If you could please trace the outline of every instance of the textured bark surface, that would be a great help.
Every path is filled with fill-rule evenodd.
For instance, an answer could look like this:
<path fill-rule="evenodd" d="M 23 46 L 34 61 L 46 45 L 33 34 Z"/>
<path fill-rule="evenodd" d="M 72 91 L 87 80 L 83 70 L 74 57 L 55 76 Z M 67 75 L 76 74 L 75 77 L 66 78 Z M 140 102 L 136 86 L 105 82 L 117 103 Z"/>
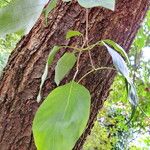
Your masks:
<path fill-rule="evenodd" d="M 75 2 L 71 4 L 63 4 L 60 2 L 55 10 L 49 15 L 47 28 L 46 26 L 45 28 L 43 15 L 41 16 L 31 32 L 20 41 L 11 55 L 0 81 L 0 150 L 35 150 L 31 129 L 33 117 L 39 105 L 36 101 L 36 98 L 38 93 L 41 77 L 50 48 L 56 45 L 72 45 L 77 46 L 81 45 L 80 40 L 76 38 L 71 40 L 65 40 L 65 35 L 68 29 L 74 29 L 85 33 L 85 10 L 82 8 Z M 116 11 L 114 12 L 100 8 L 94 8 L 90 10 L 89 16 L 90 20 L 89 25 L 89 38 L 91 44 L 98 40 L 105 39 L 112 39 L 124 47 L 127 52 L 144 17 L 149 4 L 149 0 L 118 0 L 117 3 Z M 101 108 L 109 93 L 109 88 L 113 81 L 116 72 L 109 70 L 104 70 L 92 74 L 82 81 L 82 84 L 86 86 L 90 91 L 92 95 L 91 114 L 86 130 L 75 146 L 74 150 L 80 150 L 82 147 L 86 137 L 90 132 L 99 110 Z M 112 66 L 111 59 L 106 50 L 102 48 L 95 48 L 92 52 L 92 57 L 96 66 Z M 54 80 L 54 68 L 56 63 L 56 59 L 51 67 L 49 67 L 49 74 L 47 79 L 43 88 L 43 97 L 47 96 L 50 91 L 56 87 Z M 80 63 L 79 73 L 77 79 L 81 78 L 91 67 L 90 65 L 88 53 L 83 53 Z M 62 84 L 72 79 L 75 69 L 64 80 Z M 68 49 L 64 49 L 57 54 L 57 60 Z"/>

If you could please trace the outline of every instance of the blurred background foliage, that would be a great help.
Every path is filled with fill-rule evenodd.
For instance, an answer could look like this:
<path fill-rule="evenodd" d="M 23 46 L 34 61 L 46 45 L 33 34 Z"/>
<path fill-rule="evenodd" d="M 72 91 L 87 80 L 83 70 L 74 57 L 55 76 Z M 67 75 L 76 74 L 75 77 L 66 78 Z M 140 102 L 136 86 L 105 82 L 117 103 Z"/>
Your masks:
<path fill-rule="evenodd" d="M 0 76 L 1 74 L 3 69 L 7 62 L 8 57 L 11 52 L 15 47 L 17 42 L 18 42 L 21 37 L 21 35 L 17 34 L 10 34 L 5 37 L 6 38 L 0 39 Z M 0 0 L 0 8 L 3 7 L 4 7 L 12 0 Z"/>
<path fill-rule="evenodd" d="M 150 11 L 148 11 L 147 15 L 144 22 L 139 30 L 130 50 L 129 57 L 131 64 L 131 76 L 136 86 L 138 94 L 139 100 L 139 105 L 133 119 L 130 123 L 127 123 L 130 118 L 131 113 L 131 109 L 129 104 L 127 101 L 127 96 L 124 82 L 121 76 L 117 75 L 111 88 L 110 94 L 107 100 L 104 105 L 103 109 L 100 111 L 91 134 L 87 139 L 83 149 L 86 150 L 150 150 Z"/>
<path fill-rule="evenodd" d="M 129 55 L 131 65 L 130 69 L 132 70 L 131 75 L 133 80 L 136 85 L 138 93 L 139 99 L 139 106 L 133 119 L 130 123 L 127 123 L 131 115 L 131 109 L 129 104 L 127 100 L 127 96 L 124 82 L 121 76 L 117 75 L 111 88 L 111 91 L 109 96 L 98 116 L 93 129 L 92 129 L 91 134 L 87 139 L 85 144 L 83 150 L 150 150 L 150 90 L 150 11 L 148 11 L 147 16 L 138 33 L 132 45 Z M 13 34 L 7 35 L 4 39 L 0 39 L 0 75 L 3 69 L 7 62 L 8 57 L 11 52 L 15 47 L 17 42 L 19 41 L 22 36 L 18 34 Z M 0 8 L 8 4 L 10 0 L 2 0 L 0 3 Z"/>

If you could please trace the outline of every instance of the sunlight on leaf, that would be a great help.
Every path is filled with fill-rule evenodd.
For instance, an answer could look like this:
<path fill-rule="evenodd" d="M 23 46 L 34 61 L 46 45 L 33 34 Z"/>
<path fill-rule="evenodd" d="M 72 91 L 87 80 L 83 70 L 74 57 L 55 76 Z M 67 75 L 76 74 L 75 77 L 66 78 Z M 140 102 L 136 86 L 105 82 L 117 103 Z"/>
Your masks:
<path fill-rule="evenodd" d="M 71 150 L 74 146 L 76 142 L 83 132 L 86 126 L 89 117 L 90 109 L 90 94 L 88 90 L 84 87 L 82 85 L 75 83 L 77 82 L 72 81 L 72 82 L 65 85 L 57 88 L 50 93 L 46 99 L 42 104 L 38 110 L 35 116 L 33 123 L 33 132 L 35 143 L 37 147 L 38 150 Z"/>

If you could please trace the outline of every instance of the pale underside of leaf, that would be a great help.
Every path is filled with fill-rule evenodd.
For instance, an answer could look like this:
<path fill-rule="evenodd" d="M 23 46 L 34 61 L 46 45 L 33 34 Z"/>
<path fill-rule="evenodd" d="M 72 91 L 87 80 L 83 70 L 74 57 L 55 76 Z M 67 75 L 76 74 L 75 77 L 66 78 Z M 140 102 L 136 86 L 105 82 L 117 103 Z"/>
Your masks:
<path fill-rule="evenodd" d="M 128 82 L 130 79 L 129 74 L 129 70 L 125 62 L 118 52 L 117 52 L 110 47 L 104 42 L 103 43 L 104 45 L 107 49 L 109 53 L 112 57 L 113 63 L 116 68 L 118 71 L 119 72 L 126 78 L 127 78 Z"/>
<path fill-rule="evenodd" d="M 128 64 L 130 64 L 130 62 L 127 54 L 123 48 L 119 45 L 113 41 L 108 39 L 104 40 L 103 41 L 111 46 L 117 51 L 127 60 Z"/>
<path fill-rule="evenodd" d="M 59 51 L 61 47 L 57 46 L 54 46 L 49 55 L 47 60 L 43 75 L 42 74 L 41 81 L 40 88 L 37 98 L 37 100 L 38 104 L 41 100 L 41 94 L 43 85 L 47 77 L 48 73 L 48 66 L 51 65 L 57 52 Z"/>
<path fill-rule="evenodd" d="M 37 99 L 38 104 L 41 100 L 41 94 L 43 85 L 47 77 L 48 73 L 48 62 L 47 62 L 45 67 L 43 75 L 42 74 L 41 81 L 40 88 L 37 98 Z"/>
<path fill-rule="evenodd" d="M 122 57 L 121 57 L 119 53 L 118 53 L 110 47 L 103 41 L 102 44 L 103 42 L 103 44 L 107 49 L 112 58 L 114 66 L 115 66 L 118 71 L 119 72 L 120 72 L 125 79 L 126 83 L 127 83 L 126 85 L 128 94 L 128 98 L 132 108 L 132 114 L 131 116 L 132 118 L 135 112 L 135 110 L 138 104 L 138 98 L 135 86 L 134 85 L 132 82 L 132 81 L 129 76 L 129 71 L 127 66 L 125 62 Z"/>

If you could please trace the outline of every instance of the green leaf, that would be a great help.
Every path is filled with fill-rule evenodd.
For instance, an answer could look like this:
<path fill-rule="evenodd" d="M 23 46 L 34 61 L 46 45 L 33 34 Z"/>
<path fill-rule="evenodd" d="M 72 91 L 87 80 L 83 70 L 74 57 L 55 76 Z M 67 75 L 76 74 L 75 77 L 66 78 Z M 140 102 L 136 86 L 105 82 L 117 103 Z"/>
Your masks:
<path fill-rule="evenodd" d="M 13 0 L 13 1 L 9 3 L 6 7 L 0 9 L 0 36 L 3 37 L 7 34 L 19 31 L 23 31 L 26 33 L 28 33 L 31 29 L 39 17 L 43 9 L 43 8 L 48 1 L 49 0 Z"/>
<path fill-rule="evenodd" d="M 62 47 L 56 46 L 54 46 L 50 53 L 48 57 L 48 65 L 52 65 L 51 64 L 53 61 L 56 54 L 60 49 Z"/>
<path fill-rule="evenodd" d="M 127 84 L 129 85 L 127 87 L 129 88 L 127 90 L 129 102 L 130 102 L 132 111 L 131 115 L 127 123 L 128 125 L 134 117 L 134 115 L 135 115 L 138 104 L 138 98 L 136 89 L 133 83 L 131 82 Z"/>
<path fill-rule="evenodd" d="M 45 13 L 45 17 L 47 18 L 49 13 L 55 8 L 57 4 L 57 0 L 51 0 L 48 5 L 45 9 L 44 11 Z"/>
<path fill-rule="evenodd" d="M 54 57 L 58 51 L 61 47 L 57 46 L 54 46 L 50 53 L 48 57 L 47 62 L 45 66 L 44 72 L 41 78 L 40 90 L 39 91 L 37 98 L 37 100 L 38 104 L 41 100 L 41 93 L 43 85 L 47 77 L 48 73 L 48 66 L 51 65 L 51 64 L 54 59 Z"/>
<path fill-rule="evenodd" d="M 115 9 L 115 0 L 77 0 L 79 4 L 83 7 L 88 8 L 96 7 L 100 6 L 114 11 Z"/>
<path fill-rule="evenodd" d="M 131 81 L 129 84 L 128 94 L 129 100 L 132 106 L 137 106 L 138 104 L 138 99 L 137 92 L 135 86 Z"/>
<path fill-rule="evenodd" d="M 113 41 L 108 39 L 104 40 L 103 41 L 111 46 L 117 51 L 127 60 L 128 64 L 130 64 L 130 62 L 127 54 L 123 48 L 119 45 Z"/>
<path fill-rule="evenodd" d="M 69 30 L 66 35 L 66 39 L 69 39 L 73 37 L 82 35 L 83 34 L 78 31 L 70 30 Z"/>
<path fill-rule="evenodd" d="M 118 52 L 117 52 L 110 47 L 103 41 L 102 44 L 103 42 L 103 44 L 107 49 L 112 58 L 114 66 L 115 66 L 118 71 L 119 72 L 121 73 L 126 80 L 125 79 L 127 90 L 129 101 L 131 104 L 132 109 L 132 113 L 131 117 L 133 118 L 133 116 L 135 112 L 135 110 L 138 104 L 138 98 L 137 94 L 136 89 L 129 76 L 129 71 L 127 66 L 125 62 Z"/>
<path fill-rule="evenodd" d="M 76 55 L 75 57 L 74 53 L 65 53 L 59 60 L 56 66 L 55 71 L 55 81 L 58 86 L 59 84 L 64 77 L 68 74 L 71 69 L 72 69 L 76 62 Z"/>
<path fill-rule="evenodd" d="M 130 81 L 129 75 L 129 71 L 127 66 L 124 60 L 120 55 L 120 54 L 107 45 L 105 42 L 102 42 L 103 44 L 107 49 L 112 58 L 114 66 L 115 66 L 119 73 L 120 72 L 127 80 L 128 81 Z"/>
<path fill-rule="evenodd" d="M 90 94 L 88 90 L 84 87 L 82 85 L 75 83 L 77 82 L 72 81 L 72 82 L 63 86 L 61 86 L 57 88 L 50 93 L 46 99 L 42 104 L 38 110 L 35 116 L 33 123 L 33 133 L 36 146 L 38 150 L 71 150 L 74 146 L 76 142 L 79 138 L 83 132 L 86 126 L 89 117 L 90 109 Z"/>

